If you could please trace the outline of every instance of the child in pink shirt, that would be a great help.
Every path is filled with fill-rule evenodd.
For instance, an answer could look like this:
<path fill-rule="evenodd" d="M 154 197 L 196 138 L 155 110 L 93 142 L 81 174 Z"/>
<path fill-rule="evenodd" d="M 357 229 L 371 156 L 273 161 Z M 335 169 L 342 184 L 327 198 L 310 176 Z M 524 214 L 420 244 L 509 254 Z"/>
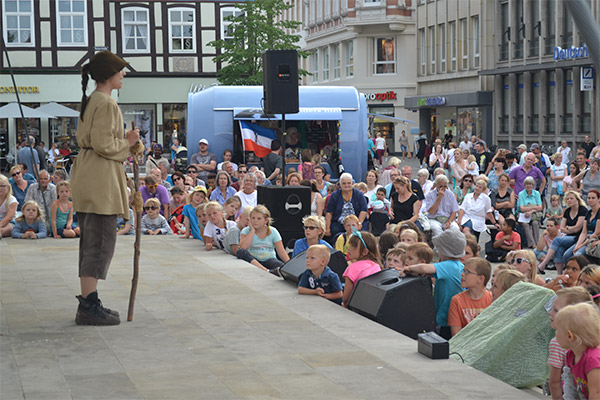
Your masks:
<path fill-rule="evenodd" d="M 345 286 L 343 294 L 343 306 L 347 307 L 349 300 L 357 281 L 365 277 L 373 274 L 381 270 L 381 262 L 376 239 L 371 233 L 366 232 L 354 231 L 348 240 L 348 259 L 357 261 L 347 267 L 343 275 L 345 279 Z"/>

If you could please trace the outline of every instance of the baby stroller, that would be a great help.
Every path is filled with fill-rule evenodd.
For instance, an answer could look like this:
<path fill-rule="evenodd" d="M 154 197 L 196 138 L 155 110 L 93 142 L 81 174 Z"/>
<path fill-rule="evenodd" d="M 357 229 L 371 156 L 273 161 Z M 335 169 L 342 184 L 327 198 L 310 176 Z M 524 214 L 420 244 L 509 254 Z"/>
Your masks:
<path fill-rule="evenodd" d="M 180 146 L 176 153 L 174 163 L 174 169 L 185 174 L 188 163 L 188 155 L 187 148 L 183 146 Z"/>

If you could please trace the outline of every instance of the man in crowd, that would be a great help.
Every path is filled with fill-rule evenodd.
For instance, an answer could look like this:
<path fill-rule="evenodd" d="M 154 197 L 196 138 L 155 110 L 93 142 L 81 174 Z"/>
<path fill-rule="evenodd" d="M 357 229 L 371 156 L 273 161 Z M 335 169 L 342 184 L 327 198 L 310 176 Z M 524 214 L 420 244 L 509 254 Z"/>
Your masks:
<path fill-rule="evenodd" d="M 458 202 L 454 194 L 448 188 L 449 179 L 444 175 L 439 175 L 435 178 L 434 187 L 425 197 L 425 209 L 427 210 L 433 237 L 437 236 L 445 230 L 449 229 L 451 225 L 453 225 L 459 210 Z"/>
<path fill-rule="evenodd" d="M 207 140 L 203 138 L 199 142 L 199 152 L 192 155 L 190 161 L 190 165 L 195 165 L 198 172 L 197 177 L 203 181 L 207 182 L 209 173 L 214 173 L 217 165 L 217 158 L 215 154 L 209 152 L 209 144 Z"/>
<path fill-rule="evenodd" d="M 595 146 L 595 145 L 591 140 L 590 136 L 586 134 L 584 142 L 581 146 L 585 151 L 585 157 L 587 160 L 590 156 L 592 150 Z"/>
<path fill-rule="evenodd" d="M 152 153 L 149 155 L 147 160 L 145 164 L 145 168 L 146 174 L 150 173 L 153 169 L 158 167 L 160 163 L 164 163 L 169 164 L 169 160 L 163 156 L 163 150 L 162 145 L 157 143 L 153 145 L 152 149 Z"/>
<path fill-rule="evenodd" d="M 467 136 L 464 136 L 463 141 L 461 141 L 459 145 L 460 149 L 464 152 L 466 149 L 470 154 L 472 147 L 472 143 L 469 141 Z"/>
<path fill-rule="evenodd" d="M 546 179 L 540 169 L 534 166 L 536 159 L 535 154 L 531 153 L 527 153 L 524 164 L 512 170 L 509 176 L 511 179 L 511 183 L 514 182 L 515 193 L 516 197 L 524 188 L 524 180 L 530 176 L 534 178 L 536 182 L 540 182 L 538 191 L 542 193 L 546 184 Z"/>
<path fill-rule="evenodd" d="M 283 166 L 283 162 L 281 154 L 282 149 L 281 144 L 278 140 L 271 141 L 271 152 L 267 156 L 263 158 L 263 169 L 267 179 L 270 181 L 274 181 L 278 175 L 282 173 Z"/>
<path fill-rule="evenodd" d="M 413 171 L 411 167 L 406 164 L 402 169 L 402 176 L 403 176 L 411 180 L 411 188 L 413 192 L 417 197 L 419 201 L 423 201 L 425 197 L 424 196 L 423 190 L 420 184 L 417 180 L 412 179 Z M 390 193 L 390 197 L 395 191 L 393 185 Z"/>
<path fill-rule="evenodd" d="M 560 145 L 556 151 L 561 153 L 563 157 L 563 163 L 567 165 L 569 165 L 569 163 L 571 159 L 571 149 L 568 145 L 567 141 L 563 140 L 561 143 L 561 147 Z"/>
<path fill-rule="evenodd" d="M 34 173 L 36 169 L 40 170 L 40 161 L 38 152 L 35 149 L 35 140 L 31 135 L 29 138 L 32 148 L 26 142 L 20 149 L 17 153 L 17 163 L 23 163 L 27 166 L 27 170 Z M 34 170 L 34 162 L 37 168 Z"/>
<path fill-rule="evenodd" d="M 536 157 L 539 156 L 547 172 L 551 167 L 552 165 L 549 158 L 546 154 L 542 153 L 540 146 L 538 143 L 533 143 L 530 148 L 530 150 Z M 563 158 L 563 163 L 565 163 L 564 159 Z"/>
<path fill-rule="evenodd" d="M 493 165 L 491 162 L 493 155 L 488 151 L 486 151 L 486 146 L 484 142 L 480 140 L 476 142 L 474 147 L 475 153 L 476 162 L 478 163 L 479 167 L 480 174 L 484 174 L 487 175 L 491 169 Z"/>

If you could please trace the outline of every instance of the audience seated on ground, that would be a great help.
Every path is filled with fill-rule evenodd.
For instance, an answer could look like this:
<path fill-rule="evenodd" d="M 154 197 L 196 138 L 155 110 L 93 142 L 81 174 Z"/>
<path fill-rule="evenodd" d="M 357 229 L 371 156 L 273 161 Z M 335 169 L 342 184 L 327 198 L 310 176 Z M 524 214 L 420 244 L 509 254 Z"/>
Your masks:
<path fill-rule="evenodd" d="M 330 258 L 330 251 L 327 246 L 320 244 L 316 244 L 309 247 L 306 251 L 306 266 L 307 270 L 301 275 L 298 285 L 298 293 L 308 295 L 317 295 L 341 305 L 343 295 L 342 286 L 338 275 L 331 270 L 327 265 Z"/>

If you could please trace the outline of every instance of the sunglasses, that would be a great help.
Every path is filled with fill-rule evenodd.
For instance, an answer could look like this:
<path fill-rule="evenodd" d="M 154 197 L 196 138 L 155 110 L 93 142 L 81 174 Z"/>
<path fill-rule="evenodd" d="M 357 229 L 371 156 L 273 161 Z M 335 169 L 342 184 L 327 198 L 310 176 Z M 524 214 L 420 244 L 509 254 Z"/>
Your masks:
<path fill-rule="evenodd" d="M 159 208 L 156 206 L 144 206 L 144 210 L 146 211 L 151 210 L 156 210 Z"/>
<path fill-rule="evenodd" d="M 187 170 L 187 173 L 196 173 L 199 171 L 195 170 Z"/>
<path fill-rule="evenodd" d="M 511 259 L 511 264 L 516 264 L 526 262 L 526 263 L 530 263 L 530 261 L 528 259 L 524 258 L 516 258 L 512 260 Z"/>
<path fill-rule="evenodd" d="M 304 226 L 304 230 L 316 230 L 317 228 L 318 227 L 312 226 Z"/>
<path fill-rule="evenodd" d="M 178 181 L 183 179 L 179 177 L 175 177 L 174 176 L 173 181 Z"/>
<path fill-rule="evenodd" d="M 145 185 L 149 188 L 157 188 L 158 186 L 158 184 L 155 184 L 151 185 Z"/>
<path fill-rule="evenodd" d="M 21 174 L 20 170 L 19 172 L 16 172 L 12 174 L 11 173 L 12 177 L 14 177 Z"/>

